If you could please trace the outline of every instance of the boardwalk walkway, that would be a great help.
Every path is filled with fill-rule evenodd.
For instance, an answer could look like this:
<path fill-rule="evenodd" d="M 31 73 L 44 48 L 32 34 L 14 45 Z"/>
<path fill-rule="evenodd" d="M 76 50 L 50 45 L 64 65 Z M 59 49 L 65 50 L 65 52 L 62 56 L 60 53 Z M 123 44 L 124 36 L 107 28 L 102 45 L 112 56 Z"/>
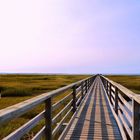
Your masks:
<path fill-rule="evenodd" d="M 97 77 L 92 88 L 91 92 L 89 93 L 88 94 L 78 113 L 74 119 L 74 120 L 68 131 L 68 132 L 65 137 L 65 140 L 76 140 L 80 139 L 81 140 L 86 139 L 91 140 L 89 139 L 99 140 L 97 139 L 116 140 L 120 140 L 122 139 L 118 126 L 112 113 L 106 96 L 103 87 L 101 80 L 99 77 Z"/>
<path fill-rule="evenodd" d="M 128 89 L 121 85 L 113 81 L 102 75 L 98 74 L 79 81 L 66 86 L 47 93 L 42 94 L 27 100 L 4 109 L 0 110 L 0 128 L 3 124 L 6 126 L 8 122 L 21 116 L 27 113 L 36 107 L 39 107 L 40 105 L 44 105 L 44 110 L 35 116 L 15 130 L 6 135 L 3 140 L 19 140 L 23 138 L 27 134 L 30 132 L 39 124 L 45 123 L 42 127 L 32 138 L 32 140 L 39 140 L 43 139 L 52 140 L 56 139 L 63 140 L 100 140 L 98 139 L 107 140 L 140 140 L 140 96 L 134 93 Z M 63 97 L 55 103 L 52 102 L 58 97 Z"/>

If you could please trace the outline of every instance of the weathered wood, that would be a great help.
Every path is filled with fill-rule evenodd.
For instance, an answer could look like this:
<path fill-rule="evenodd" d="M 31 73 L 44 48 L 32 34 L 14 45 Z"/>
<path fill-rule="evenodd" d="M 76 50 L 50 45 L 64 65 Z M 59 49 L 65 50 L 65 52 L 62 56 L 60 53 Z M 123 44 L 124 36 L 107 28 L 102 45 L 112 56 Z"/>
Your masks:
<path fill-rule="evenodd" d="M 81 86 L 81 93 L 83 99 L 84 96 L 84 86 L 82 81 Z"/>
<path fill-rule="evenodd" d="M 120 119 L 119 119 L 117 114 L 116 114 L 112 105 L 110 102 L 108 97 L 106 93 L 105 95 L 107 99 L 112 112 L 118 125 L 119 129 L 121 133 L 121 135 L 123 139 L 124 140 L 128 139 L 127 138 L 126 133 L 125 134 L 124 129 L 121 122 L 120 123 Z M 106 90 L 104 89 L 103 87 L 104 91 Z M 102 78 L 102 77 L 101 76 L 101 78 Z"/>
<path fill-rule="evenodd" d="M 85 88 L 86 86 L 86 94 L 88 91 L 88 81 L 86 79 L 85 84 L 86 82 Z"/>
<path fill-rule="evenodd" d="M 108 94 L 108 81 L 106 81 L 106 90 Z"/>
<path fill-rule="evenodd" d="M 76 110 L 76 86 L 73 86 L 73 94 L 72 92 L 73 98 L 73 103 L 72 104 L 73 108 L 73 112 L 77 111 Z"/>
<path fill-rule="evenodd" d="M 115 96 L 111 91 L 111 98 L 115 103 Z"/>
<path fill-rule="evenodd" d="M 115 90 L 116 86 L 115 88 L 113 84 L 111 88 L 111 89 L 114 94 L 115 92 Z"/>
<path fill-rule="evenodd" d="M 62 115 L 63 117 L 65 113 L 70 109 L 72 104 L 72 100 L 58 113 L 52 120 L 52 124 L 56 123 L 60 118 Z"/>
<path fill-rule="evenodd" d="M 119 89 L 115 88 L 115 111 L 117 115 L 118 113 L 118 90 Z"/>
<path fill-rule="evenodd" d="M 109 83 L 109 98 L 111 103 L 112 103 L 111 98 L 111 83 Z"/>
<path fill-rule="evenodd" d="M 69 128 L 66 139 L 73 138 L 81 138 L 85 139 L 88 137 L 89 139 L 93 137 L 98 139 L 103 138 L 108 139 L 108 137 L 112 139 L 116 137 L 121 140 L 120 133 L 121 130 L 122 137 L 126 139 L 125 136 L 128 135 L 132 139 L 137 140 L 140 136 L 139 116 L 140 112 L 140 97 L 136 95 L 132 92 L 124 87 L 114 82 L 103 76 L 100 76 L 102 80 L 101 83 L 100 79 L 98 75 L 94 87 L 92 83 L 95 77 L 85 79 L 67 86 L 63 88 L 47 93 L 41 95 L 34 98 L 8 108 L 4 109 L 0 111 L 0 124 L 9 120 L 20 116 L 38 105 L 42 103 L 46 104 L 44 115 L 40 114 L 18 129 L 12 133 L 8 137 L 14 139 L 22 137 L 25 133 L 32 129 L 43 117 L 45 114 L 46 125 L 37 133 L 33 139 L 40 139 L 45 133 L 45 138 L 52 139 L 52 134 L 56 135 L 61 128 L 64 121 L 68 116 L 71 112 L 72 109 L 75 117 L 72 121 L 68 124 L 72 126 L 67 126 L 67 131 Z M 84 122 L 84 131 L 82 131 L 82 136 L 78 134 L 80 130 L 81 124 L 77 124 L 78 128 L 76 132 L 72 132 L 76 123 L 71 123 L 75 120 L 79 119 L 80 115 L 77 108 L 84 106 L 86 104 L 87 106 L 87 112 L 86 119 L 84 119 L 84 113 L 81 113 L 82 123 Z M 51 101 L 53 97 L 65 92 L 73 88 L 73 92 L 67 95 L 62 99 L 56 103 L 52 107 Z M 60 107 L 63 103 L 67 103 L 61 111 L 52 119 L 52 112 Z M 109 102 L 109 106 L 114 107 L 114 111 L 111 109 L 115 118 L 111 120 L 109 116 L 112 113 L 106 109 L 108 109 L 107 101 Z M 91 98 L 90 102 L 84 101 L 84 95 Z M 59 124 L 55 128 L 52 133 L 52 125 L 55 123 Z M 133 110 L 132 108 L 132 104 L 127 102 L 126 98 L 133 101 Z M 106 92 L 103 91 L 102 81 L 106 89 Z M 91 116 L 92 109 L 95 116 Z M 115 120 L 117 121 L 118 125 L 114 124 Z M 61 121 L 58 123 L 58 119 L 59 121 L 61 116 L 62 117 Z M 75 137 L 70 137 L 73 133 Z M 73 99 L 68 103 L 66 102 L 71 99 Z M 94 92 L 93 96 L 91 91 L 95 91 Z M 109 97 L 110 100 L 104 99 Z M 93 106 L 94 102 L 97 105 Z M 126 123 L 129 121 L 130 125 Z M 127 109 L 123 106 L 126 105 Z M 130 115 L 130 112 L 134 114 Z M 96 100 L 93 99 L 96 98 Z M 93 128 L 96 127 L 96 129 Z M 89 128 L 90 125 L 90 130 Z M 119 125 L 119 130 L 118 128 Z M 111 117 L 112 118 L 112 114 Z"/>
<path fill-rule="evenodd" d="M 76 102 L 76 106 L 80 106 L 79 105 L 81 102 L 83 98 L 82 97 L 81 95 Z"/>
<path fill-rule="evenodd" d="M 90 79 L 88 79 L 88 90 L 90 87 Z"/>
<path fill-rule="evenodd" d="M 133 110 L 133 116 L 132 114 L 133 118 L 132 133 L 132 139 L 135 140 L 139 140 L 140 138 L 140 105 L 134 100 L 132 100 Z"/>
<path fill-rule="evenodd" d="M 45 111 L 42 112 L 28 122 L 16 130 L 6 137 L 3 139 L 8 140 L 14 140 L 12 139 L 16 140 L 20 139 L 22 136 L 28 132 L 34 127 L 38 124 L 38 122 L 44 118 L 44 115 Z"/>
<path fill-rule="evenodd" d="M 72 108 L 70 109 L 69 110 L 65 115 L 60 122 L 53 131 L 52 133 L 53 137 L 55 137 L 57 133 L 58 133 L 61 128 L 63 123 L 70 114 L 72 110 Z"/>
<path fill-rule="evenodd" d="M 110 101 L 113 107 L 115 108 L 115 101 L 113 97 L 111 95 L 111 97 Z"/>
<path fill-rule="evenodd" d="M 76 102 L 77 100 L 81 95 L 81 92 L 77 93 L 76 94 Z"/>
<path fill-rule="evenodd" d="M 97 137 L 101 139 L 116 139 L 116 137 L 119 139 L 121 139 L 121 135 L 119 131 L 118 127 L 110 111 L 109 112 L 109 107 L 106 101 L 105 97 L 104 93 L 105 94 L 101 88 L 101 85 L 99 77 L 97 77 L 95 87 L 94 85 L 93 89 L 88 95 L 86 99 L 82 105 L 81 104 L 81 109 L 79 110 L 77 114 L 73 120 L 65 137 L 62 138 L 65 139 L 69 139 L 69 140 L 73 139 L 77 140 L 82 138 L 89 139 L 96 139 Z"/>
<path fill-rule="evenodd" d="M 0 124 L 4 123 L 11 120 L 12 119 L 16 118 L 24 114 L 30 110 L 34 108 L 38 105 L 44 102 L 46 102 L 44 101 L 51 97 L 53 97 L 65 92 L 66 91 L 70 89 L 75 85 L 77 85 L 82 84 L 80 83 L 86 80 L 90 78 L 89 77 L 87 78 L 83 80 L 81 80 L 75 83 L 73 83 L 69 85 L 55 90 L 47 93 L 42 94 L 31 99 L 29 99 L 27 100 L 12 106 L 8 107 L 4 109 L 0 110 Z"/>
<path fill-rule="evenodd" d="M 81 102 L 80 107 L 79 105 L 76 111 L 71 118 L 67 126 L 60 136 L 59 139 L 59 140 L 63 140 L 65 137 L 72 124 L 74 119 L 75 119 L 76 116 L 79 112 L 82 106 L 85 101 L 85 100 L 88 96 L 92 90 L 93 87 L 95 83 L 96 82 L 92 81 L 94 82 L 88 92 L 84 97 Z"/>
<path fill-rule="evenodd" d="M 81 91 L 81 87 L 80 86 L 76 89 L 76 93 L 79 93 Z"/>
<path fill-rule="evenodd" d="M 42 136 L 45 135 L 45 138 L 49 140 L 53 139 L 52 138 L 52 127 L 53 123 L 57 123 L 57 120 L 58 122 L 60 116 L 62 116 L 62 119 L 59 124 L 60 124 L 60 126 L 55 127 L 57 132 L 66 116 L 65 114 L 70 113 L 71 111 L 71 109 L 70 109 L 73 102 L 73 109 L 77 110 L 76 109 L 76 104 L 79 105 L 82 99 L 81 98 L 81 92 L 83 92 L 83 97 L 85 94 L 86 89 L 88 90 L 91 84 L 89 79 L 93 79 L 95 78 L 91 77 L 83 80 L 81 80 L 77 82 L 53 91 L 51 92 L 45 93 L 43 94 L 15 105 L 2 110 L 0 110 L 0 124 L 5 123 L 5 122 L 20 116 L 38 105 L 45 103 L 45 111 L 41 113 L 34 118 L 6 137 L 8 138 L 15 139 L 19 139 L 26 133 L 36 126 L 39 121 L 44 118 L 46 123 L 44 127 L 37 133 L 33 139 L 41 139 Z M 73 87 L 73 92 L 67 95 L 62 99 L 53 105 L 51 103 L 52 98 L 60 94 L 72 89 Z M 67 104 L 52 120 L 52 111 L 53 111 L 59 108 L 63 103 L 67 103 Z M 71 95 L 75 95 L 73 96 L 74 98 L 68 104 L 67 101 L 71 99 L 72 99 Z M 81 84 L 81 83 L 83 83 L 83 90 Z M 87 86 L 87 81 L 89 82 Z M 76 97 L 77 95 L 77 99 L 76 101 Z"/>
<path fill-rule="evenodd" d="M 140 97 L 121 85 L 115 82 L 114 82 L 103 76 L 101 76 L 101 79 L 108 82 L 105 83 L 111 83 L 112 87 L 115 87 L 115 111 L 117 115 L 118 113 L 118 117 L 116 114 L 116 119 L 122 134 L 127 136 L 127 134 L 130 138 L 131 139 L 139 139 L 140 135 L 140 125 L 139 127 L 140 121 L 139 115 L 140 109 Z M 132 103 L 129 103 L 128 101 L 129 101 L 133 101 L 133 110 L 132 107 Z M 116 112 L 116 110 L 119 106 L 119 110 Z M 121 124 L 123 127 L 123 128 L 119 125 Z M 116 95 L 116 91 L 117 89 L 117 93 Z M 127 97 L 126 98 L 125 100 L 125 98 L 123 97 Z M 126 99 L 128 99 L 130 99 L 127 101 L 127 100 Z M 132 117 L 131 115 L 132 112 Z M 116 99 L 117 97 L 117 101 Z M 132 131 L 131 129 L 132 127 Z"/>
<path fill-rule="evenodd" d="M 115 101 L 115 92 L 111 90 L 111 95 Z"/>
<path fill-rule="evenodd" d="M 52 111 L 51 98 L 50 98 L 46 100 L 45 103 L 45 119 L 46 123 L 45 130 L 45 138 L 48 140 L 52 140 Z"/>
<path fill-rule="evenodd" d="M 122 103 L 127 107 L 128 111 L 129 109 L 132 113 L 132 107 L 129 102 L 126 101 L 121 94 L 118 94 L 119 99 L 123 102 Z"/>
<path fill-rule="evenodd" d="M 130 115 L 126 110 L 124 106 L 119 102 L 119 109 L 122 111 L 126 118 L 129 122 L 132 126 L 132 119 Z"/>
<path fill-rule="evenodd" d="M 41 139 L 45 134 L 45 128 L 46 130 L 45 125 L 33 138 L 32 140 L 41 140 Z"/>
<path fill-rule="evenodd" d="M 126 124 L 126 119 L 125 121 L 124 117 L 120 111 L 119 109 L 118 114 L 119 116 L 123 125 L 123 126 L 127 132 L 127 133 L 132 140 L 132 132 L 127 123 Z"/>
<path fill-rule="evenodd" d="M 107 78 L 103 76 L 101 77 L 103 78 L 107 81 L 109 82 L 116 87 L 123 93 L 127 96 L 132 99 L 132 98 L 140 104 L 140 96 L 139 96 L 125 87 Z"/>

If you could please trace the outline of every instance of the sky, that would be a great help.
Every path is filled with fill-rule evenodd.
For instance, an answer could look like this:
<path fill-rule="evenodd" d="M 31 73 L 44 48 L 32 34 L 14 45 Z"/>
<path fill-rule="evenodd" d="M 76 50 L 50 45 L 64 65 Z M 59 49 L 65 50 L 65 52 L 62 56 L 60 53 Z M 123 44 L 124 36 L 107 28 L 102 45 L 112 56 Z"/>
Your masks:
<path fill-rule="evenodd" d="M 0 3 L 0 73 L 11 73 L 73 73 L 77 74 L 88 73 L 127 74 L 140 74 L 140 0 L 1 0 Z"/>

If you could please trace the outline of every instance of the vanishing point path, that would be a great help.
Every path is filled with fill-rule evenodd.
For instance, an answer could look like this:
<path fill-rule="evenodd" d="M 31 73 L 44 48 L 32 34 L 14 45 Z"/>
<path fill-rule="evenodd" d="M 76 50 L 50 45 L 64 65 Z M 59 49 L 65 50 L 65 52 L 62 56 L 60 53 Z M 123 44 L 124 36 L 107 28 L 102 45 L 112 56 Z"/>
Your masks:
<path fill-rule="evenodd" d="M 65 140 L 79 140 L 77 139 L 83 140 L 87 139 L 90 140 L 94 139 L 96 140 L 100 139 L 107 140 L 120 140 L 122 139 L 121 134 L 119 130 L 118 126 L 113 115 L 108 102 L 105 91 L 104 91 L 102 83 L 100 78 L 98 76 L 95 80 L 94 84 L 92 87 L 91 92 L 89 92 L 87 96 L 84 101 L 84 102 L 80 108 L 78 113 L 74 119 L 73 122 L 69 128 L 68 132 L 66 135 Z"/>
<path fill-rule="evenodd" d="M 2 140 L 20 140 L 34 128 L 43 121 L 42 127 L 35 133 L 29 138 L 32 140 L 40 140 L 44 139 L 49 140 L 140 140 L 140 96 L 134 93 L 128 89 L 121 85 L 113 81 L 102 75 L 97 74 L 66 86 L 47 93 L 42 94 L 27 100 L 4 109 L 0 110 L 0 127 L 4 124 L 23 115 L 39 105 L 44 104 L 44 109 L 38 114 L 32 118 L 24 124 L 15 130 L 6 135 Z M 56 102 L 52 103 L 54 98 L 61 95 L 63 97 Z"/>

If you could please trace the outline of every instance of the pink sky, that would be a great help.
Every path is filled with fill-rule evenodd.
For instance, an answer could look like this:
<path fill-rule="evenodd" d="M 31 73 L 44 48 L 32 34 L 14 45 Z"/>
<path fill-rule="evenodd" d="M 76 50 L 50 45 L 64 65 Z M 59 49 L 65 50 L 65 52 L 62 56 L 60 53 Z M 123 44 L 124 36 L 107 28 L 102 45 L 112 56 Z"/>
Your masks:
<path fill-rule="evenodd" d="M 16 0 L 2 0 L 0 3 L 0 47 L 1 51 L 0 56 L 0 72 L 15 72 L 60 73 L 139 73 L 140 69 L 139 60 L 140 62 L 140 54 L 139 56 L 140 48 L 140 19 L 138 18 L 140 13 L 140 2 L 133 0 L 135 1 L 126 0 L 122 2 L 121 0 L 115 1 L 108 0 L 109 2 L 97 0 L 93 1 L 79 0 L 75 1 L 73 0 L 69 1 L 63 0 L 26 0 L 22 1 Z"/>

